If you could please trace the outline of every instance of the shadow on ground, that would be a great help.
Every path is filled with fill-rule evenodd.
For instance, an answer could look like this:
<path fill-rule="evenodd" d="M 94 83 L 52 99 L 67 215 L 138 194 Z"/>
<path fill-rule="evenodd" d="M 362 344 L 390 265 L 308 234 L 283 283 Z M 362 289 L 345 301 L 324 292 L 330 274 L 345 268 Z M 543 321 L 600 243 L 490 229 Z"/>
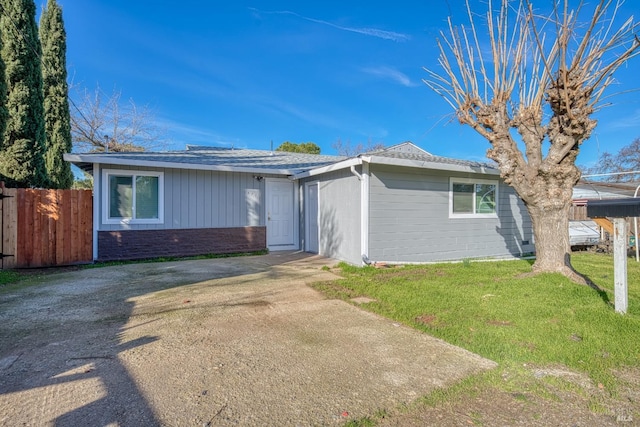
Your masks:
<path fill-rule="evenodd" d="M 337 300 L 327 300 L 305 284 L 317 281 L 334 280 L 338 277 L 322 268 L 333 261 L 307 254 L 290 252 L 253 257 L 127 265 L 67 272 L 32 279 L 39 283 L 0 295 L 0 425 L 106 426 L 111 425 L 322 425 L 345 421 L 345 416 L 367 416 L 377 409 L 397 406 L 473 373 L 495 366 L 492 362 Z"/>

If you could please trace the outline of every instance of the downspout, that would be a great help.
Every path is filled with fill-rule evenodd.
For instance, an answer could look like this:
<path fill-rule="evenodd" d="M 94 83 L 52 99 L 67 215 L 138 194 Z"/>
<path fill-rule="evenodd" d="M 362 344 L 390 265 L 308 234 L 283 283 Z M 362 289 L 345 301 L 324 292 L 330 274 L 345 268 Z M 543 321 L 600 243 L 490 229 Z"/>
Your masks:
<path fill-rule="evenodd" d="M 362 175 L 355 169 L 355 165 L 351 165 L 350 168 L 351 173 L 357 177 L 359 181 L 362 181 Z"/>
<path fill-rule="evenodd" d="M 357 177 L 360 182 L 360 191 L 361 195 L 360 206 L 361 215 L 360 222 L 361 226 L 360 231 L 361 236 L 360 243 L 361 255 L 362 263 L 368 265 L 371 263 L 369 259 L 369 188 L 370 178 L 368 158 L 361 158 L 362 173 L 360 173 L 356 170 L 355 165 L 350 166 L 350 170 L 353 175 Z"/>

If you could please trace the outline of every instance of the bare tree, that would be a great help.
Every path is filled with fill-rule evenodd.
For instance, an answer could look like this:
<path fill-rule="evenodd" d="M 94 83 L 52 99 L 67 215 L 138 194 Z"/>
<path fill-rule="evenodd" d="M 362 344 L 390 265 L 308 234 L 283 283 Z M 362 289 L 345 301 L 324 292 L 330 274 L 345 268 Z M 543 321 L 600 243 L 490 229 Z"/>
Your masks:
<path fill-rule="evenodd" d="M 596 165 L 592 167 L 584 169 L 582 173 L 592 175 L 602 175 L 604 176 L 592 178 L 599 178 L 604 181 L 613 182 L 634 182 L 640 179 L 640 150 L 640 138 L 636 138 L 632 143 L 621 148 L 619 152 L 614 155 L 608 152 L 603 152 L 599 157 Z"/>
<path fill-rule="evenodd" d="M 125 103 L 121 103 L 121 92 L 114 90 L 111 95 L 106 94 L 98 86 L 92 93 L 86 89 L 75 91 L 80 94 L 78 102 L 71 101 L 71 128 L 74 150 L 81 152 L 109 152 L 144 151 L 159 148 L 163 146 L 161 129 L 157 126 L 151 111 L 148 107 L 139 108 L 131 99 Z"/>
<path fill-rule="evenodd" d="M 487 156 L 497 162 L 501 176 L 508 185 L 512 186 L 524 202 L 532 220 L 536 249 L 533 272 L 559 272 L 582 284 L 587 282 L 571 267 L 568 229 L 568 217 L 573 187 L 582 175 L 575 163 L 580 146 L 591 134 L 596 125 L 593 113 L 603 106 L 605 89 L 613 82 L 613 74 L 620 66 L 639 53 L 640 42 L 634 33 L 639 27 L 630 17 L 616 27 L 620 4 L 610 0 L 599 0 L 590 10 L 584 1 L 578 1 L 575 9 L 570 9 L 569 0 L 554 2 L 552 12 L 547 16 L 538 15 L 533 9 L 531 0 L 500 0 L 500 6 L 495 10 L 490 0 L 486 20 L 486 29 L 478 27 L 478 18 L 467 1 L 469 27 L 454 27 L 450 20 L 448 30 L 439 42 L 439 63 L 443 70 L 442 74 L 427 69 L 429 76 L 424 82 L 444 98 L 455 111 L 459 122 L 470 126 L 490 142 Z M 519 149 L 516 134 L 525 149 Z"/>
<path fill-rule="evenodd" d="M 353 146 L 349 140 L 347 142 L 343 143 L 341 139 L 337 139 L 332 145 L 337 154 L 341 156 L 351 157 L 368 152 L 377 151 L 384 149 L 385 147 L 384 143 L 380 142 L 374 143 L 370 138 L 366 145 L 361 142 L 354 145 Z"/>

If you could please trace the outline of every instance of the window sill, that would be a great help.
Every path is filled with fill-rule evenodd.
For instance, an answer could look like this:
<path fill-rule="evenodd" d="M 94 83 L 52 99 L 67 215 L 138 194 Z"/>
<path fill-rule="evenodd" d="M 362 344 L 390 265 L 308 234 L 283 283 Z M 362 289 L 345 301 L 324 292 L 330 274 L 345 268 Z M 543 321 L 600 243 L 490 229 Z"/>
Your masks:
<path fill-rule="evenodd" d="M 144 224 L 164 224 L 164 221 L 160 219 L 132 219 L 110 219 L 102 222 L 103 225 L 123 225 Z"/>
<path fill-rule="evenodd" d="M 495 214 L 449 214 L 449 219 L 498 219 L 498 215 L 494 213 Z"/>

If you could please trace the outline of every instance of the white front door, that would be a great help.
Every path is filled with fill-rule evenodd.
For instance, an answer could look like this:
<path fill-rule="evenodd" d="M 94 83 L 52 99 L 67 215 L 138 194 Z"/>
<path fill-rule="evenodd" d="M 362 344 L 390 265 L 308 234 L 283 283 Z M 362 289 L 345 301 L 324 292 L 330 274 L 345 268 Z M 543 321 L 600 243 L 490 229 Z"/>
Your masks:
<path fill-rule="evenodd" d="M 319 253 L 319 219 L 318 212 L 319 203 L 318 182 L 313 182 L 306 185 L 305 203 L 306 209 L 305 223 L 306 235 L 306 252 Z"/>
<path fill-rule="evenodd" d="M 269 179 L 266 183 L 267 239 L 267 245 L 270 250 L 278 250 L 297 249 L 295 227 L 295 186 L 294 182 L 287 180 Z"/>

